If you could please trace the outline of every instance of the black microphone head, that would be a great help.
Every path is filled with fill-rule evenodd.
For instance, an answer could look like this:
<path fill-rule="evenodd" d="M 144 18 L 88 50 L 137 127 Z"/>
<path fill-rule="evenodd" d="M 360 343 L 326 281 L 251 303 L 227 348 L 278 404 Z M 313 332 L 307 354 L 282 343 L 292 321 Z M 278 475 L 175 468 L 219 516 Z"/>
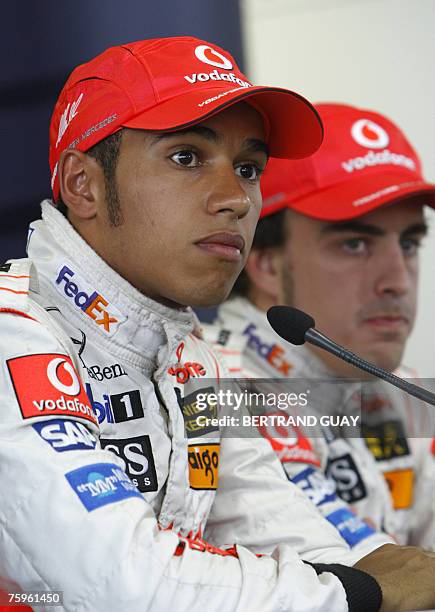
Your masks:
<path fill-rule="evenodd" d="M 269 323 L 276 333 L 289 342 L 296 345 L 301 345 L 305 343 L 305 335 L 308 329 L 315 327 L 315 321 L 311 316 L 295 308 L 287 306 L 273 306 L 268 310 L 267 315 Z"/>

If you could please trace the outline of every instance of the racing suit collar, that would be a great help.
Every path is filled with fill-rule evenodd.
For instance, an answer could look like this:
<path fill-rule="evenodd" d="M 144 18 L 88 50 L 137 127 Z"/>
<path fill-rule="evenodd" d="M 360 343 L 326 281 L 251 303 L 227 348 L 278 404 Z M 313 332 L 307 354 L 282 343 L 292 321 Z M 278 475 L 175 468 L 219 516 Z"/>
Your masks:
<path fill-rule="evenodd" d="M 242 297 L 238 297 L 225 302 L 219 309 L 220 317 L 223 321 L 230 320 L 234 322 L 238 320 L 237 328 L 243 333 L 243 331 L 249 323 L 253 323 L 257 328 L 260 334 L 264 337 L 279 343 L 279 344 L 285 351 L 287 358 L 294 367 L 292 371 L 292 377 L 305 376 L 307 371 L 311 373 L 313 378 L 328 378 L 334 375 L 326 367 L 323 363 L 306 345 L 296 347 L 286 342 L 282 339 L 273 331 L 268 322 L 265 313 L 259 309 L 251 302 L 247 299 Z M 298 364 L 303 364 L 303 371 L 299 373 Z"/>
<path fill-rule="evenodd" d="M 143 295 L 103 261 L 82 238 L 63 215 L 55 209 L 49 199 L 41 203 L 42 219 L 31 223 L 29 232 L 28 249 L 29 258 L 38 261 L 38 277 L 36 285 L 41 285 L 44 293 L 51 295 L 61 311 L 68 314 L 87 335 L 93 335 L 100 343 L 132 363 L 153 370 L 162 362 L 169 359 L 179 342 L 194 329 L 196 318 L 191 308 L 177 310 L 163 305 Z"/>
<path fill-rule="evenodd" d="M 311 351 L 307 345 L 295 346 L 281 339 L 272 329 L 267 320 L 265 312 L 260 310 L 245 298 L 236 298 L 225 303 L 219 310 L 219 323 L 223 329 L 237 332 L 245 338 L 241 348 L 241 366 L 251 373 L 251 377 L 280 379 L 284 378 L 297 379 L 307 382 L 307 388 L 314 390 L 316 385 L 331 381 L 334 384 L 322 388 L 324 402 L 321 407 L 324 414 L 334 413 L 334 407 L 347 407 L 357 410 L 361 407 L 361 383 L 353 379 L 340 379 L 324 365 L 320 358 Z M 280 358 L 290 365 L 289 374 L 284 374 L 281 368 L 270 369 L 270 360 L 258 357 L 258 344 L 268 347 L 279 344 L 280 348 L 284 351 Z M 341 433 L 332 427 L 324 427 L 323 432 L 329 442 Z M 256 336 L 256 342 L 250 342 L 249 329 L 252 337 Z"/>

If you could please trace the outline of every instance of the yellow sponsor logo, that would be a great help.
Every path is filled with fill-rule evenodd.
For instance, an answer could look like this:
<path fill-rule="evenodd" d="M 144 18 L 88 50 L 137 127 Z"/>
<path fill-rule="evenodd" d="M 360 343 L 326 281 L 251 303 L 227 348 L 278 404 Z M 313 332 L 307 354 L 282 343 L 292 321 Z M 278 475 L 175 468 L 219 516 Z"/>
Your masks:
<path fill-rule="evenodd" d="M 403 469 L 383 473 L 390 490 L 394 509 L 406 509 L 412 506 L 413 500 L 414 474 L 413 469 Z"/>
<path fill-rule="evenodd" d="M 197 444 L 188 446 L 188 452 L 189 476 L 190 487 L 194 489 L 207 490 L 216 490 L 218 485 L 218 473 L 220 446 L 219 444 Z"/>

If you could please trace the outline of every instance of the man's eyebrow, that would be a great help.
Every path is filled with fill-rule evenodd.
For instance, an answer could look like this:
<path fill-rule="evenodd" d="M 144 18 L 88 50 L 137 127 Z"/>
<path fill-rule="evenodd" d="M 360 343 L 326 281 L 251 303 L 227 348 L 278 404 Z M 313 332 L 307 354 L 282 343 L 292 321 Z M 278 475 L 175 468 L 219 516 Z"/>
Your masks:
<path fill-rule="evenodd" d="M 403 236 L 419 234 L 418 235 L 426 236 L 429 232 L 429 228 L 428 223 L 427 223 L 423 221 L 423 222 L 416 223 L 411 225 L 404 230 L 403 230 L 401 235 Z"/>
<path fill-rule="evenodd" d="M 154 139 L 153 144 L 161 141 L 161 140 L 182 135 L 195 134 L 200 136 L 204 138 L 209 141 L 217 143 L 221 138 L 213 129 L 203 126 L 198 125 L 194 125 L 184 129 L 167 132 L 162 132 L 154 134 Z"/>
<path fill-rule="evenodd" d="M 168 139 L 172 137 L 176 137 L 180 135 L 184 135 L 195 134 L 211 142 L 216 143 L 220 142 L 222 140 L 222 136 L 212 129 L 201 125 L 195 125 L 184 129 L 168 132 L 155 133 L 153 136 L 153 144 L 159 142 L 164 139 Z M 266 143 L 262 140 L 253 138 L 254 139 L 246 139 L 243 144 L 243 148 L 249 151 L 255 152 L 257 151 L 265 153 L 266 156 L 269 157 L 269 149 Z"/>
<path fill-rule="evenodd" d="M 349 221 L 347 222 L 329 223 L 324 226 L 321 231 L 322 234 L 327 235 L 333 233 L 342 233 L 349 232 L 372 235 L 377 236 L 382 236 L 385 234 L 385 230 L 382 229 L 377 226 L 356 221 Z"/>
<path fill-rule="evenodd" d="M 322 228 L 321 233 L 327 235 L 334 233 L 345 233 L 349 232 L 375 236 L 381 236 L 385 235 L 386 231 L 378 226 L 357 221 L 348 221 L 350 222 L 329 223 Z M 425 221 L 412 224 L 406 228 L 401 232 L 401 236 L 420 234 L 424 236 L 428 234 L 428 225 Z"/>
<path fill-rule="evenodd" d="M 254 152 L 261 152 L 265 154 L 268 159 L 270 156 L 270 151 L 268 146 L 263 140 L 257 139 L 247 139 L 244 143 L 246 150 Z"/>

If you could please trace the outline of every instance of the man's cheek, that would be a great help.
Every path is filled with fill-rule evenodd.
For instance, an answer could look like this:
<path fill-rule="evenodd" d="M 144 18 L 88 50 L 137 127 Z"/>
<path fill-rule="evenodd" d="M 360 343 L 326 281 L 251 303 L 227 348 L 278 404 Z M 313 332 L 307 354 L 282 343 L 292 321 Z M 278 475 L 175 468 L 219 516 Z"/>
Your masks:
<path fill-rule="evenodd" d="M 258 221 L 258 217 L 255 212 L 255 210 L 253 214 L 252 209 L 245 218 L 242 226 L 244 230 L 240 233 L 242 233 L 245 240 L 245 246 L 244 251 L 242 255 L 245 264 L 251 250 L 257 226 Z"/>

